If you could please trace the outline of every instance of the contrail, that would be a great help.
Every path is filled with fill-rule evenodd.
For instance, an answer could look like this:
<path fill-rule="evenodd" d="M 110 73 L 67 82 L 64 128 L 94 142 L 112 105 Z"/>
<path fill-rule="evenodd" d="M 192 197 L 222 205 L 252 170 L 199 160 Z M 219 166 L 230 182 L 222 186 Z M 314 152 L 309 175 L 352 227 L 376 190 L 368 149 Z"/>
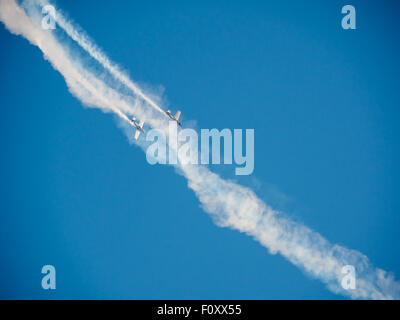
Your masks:
<path fill-rule="evenodd" d="M 107 87 L 79 64 L 72 61 L 67 52 L 54 38 L 51 34 L 44 32 L 38 25 L 34 24 L 20 7 L 18 7 L 14 1 L 0 1 L 0 19 L 13 34 L 21 35 L 40 48 L 44 55 L 49 61 L 55 69 L 59 71 L 64 77 L 71 92 L 88 106 L 95 106 L 100 108 L 106 112 L 112 112 L 119 116 L 122 120 L 129 121 L 126 115 L 118 108 L 116 108 L 114 103 L 103 94 L 99 94 L 99 90 L 104 93 L 108 92 L 110 97 L 117 96 L 117 93 Z M 120 101 L 120 106 L 127 112 L 131 109 L 126 101 Z"/>
<path fill-rule="evenodd" d="M 57 24 L 93 58 L 97 61 L 106 69 L 117 79 L 133 91 L 136 95 L 142 99 L 155 109 L 164 115 L 164 111 L 153 101 L 148 96 L 144 94 L 140 88 L 130 80 L 128 76 L 121 71 L 116 64 L 112 63 L 108 57 L 93 43 L 87 35 L 82 32 L 78 32 L 74 26 L 66 20 L 62 14 L 61 10 L 57 10 L 56 18 Z M 46 0 L 33 0 L 42 6 L 42 7 L 50 3 Z"/>
<path fill-rule="evenodd" d="M 400 283 L 396 282 L 393 275 L 372 265 L 366 256 L 358 252 L 329 242 L 318 233 L 301 224 L 293 222 L 281 213 L 274 210 L 257 197 L 252 190 L 221 178 L 204 166 L 178 165 L 181 173 L 187 178 L 189 187 L 195 192 L 205 211 L 211 215 L 217 225 L 238 230 L 251 236 L 265 247 L 273 254 L 279 253 L 311 276 L 324 282 L 331 291 L 357 299 L 400 299 Z M 75 96 L 85 105 L 99 108 L 105 112 L 113 112 L 126 121 L 125 113 L 146 117 L 151 126 L 165 129 L 167 121 L 154 118 L 147 105 L 150 105 L 159 112 L 149 101 L 153 101 L 135 85 L 135 97 L 125 95 L 105 83 L 102 78 L 97 76 L 86 67 L 81 60 L 72 58 L 69 47 L 56 38 L 53 33 L 40 27 L 40 11 L 29 10 L 29 15 L 12 0 L 0 0 L 0 19 L 11 33 L 25 37 L 29 42 L 38 47 L 54 68 L 62 74 L 71 92 Z M 64 27 L 68 26 L 71 33 L 66 32 L 83 48 L 116 78 L 128 87 L 133 82 L 116 67 L 101 51 L 73 27 L 71 23 L 64 20 Z M 353 265 L 357 273 L 357 284 L 355 290 L 346 290 L 341 287 L 342 269 L 344 265 Z"/>

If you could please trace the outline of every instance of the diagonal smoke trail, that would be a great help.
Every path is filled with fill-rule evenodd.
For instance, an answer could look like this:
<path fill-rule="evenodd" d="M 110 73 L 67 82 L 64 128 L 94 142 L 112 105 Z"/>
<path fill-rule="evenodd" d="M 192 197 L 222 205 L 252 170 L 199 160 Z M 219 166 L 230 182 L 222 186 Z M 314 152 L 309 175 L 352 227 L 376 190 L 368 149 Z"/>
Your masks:
<path fill-rule="evenodd" d="M 108 57 L 93 43 L 87 35 L 82 32 L 79 32 L 72 24 L 68 22 L 62 14 L 61 10 L 57 10 L 56 18 L 57 24 L 93 58 L 96 60 L 116 78 L 133 91 L 136 95 L 142 99 L 155 109 L 164 115 L 164 111 L 151 99 L 146 95 L 143 92 L 137 85 L 130 80 L 128 76 L 121 71 L 116 64 L 112 63 Z M 46 0 L 35 0 L 33 1 L 42 6 L 48 5 L 50 3 Z"/>
<path fill-rule="evenodd" d="M 12 33 L 23 36 L 33 44 L 39 47 L 54 68 L 60 72 L 64 77 L 71 92 L 76 96 L 82 99 L 86 105 L 99 107 L 106 112 L 112 112 L 119 116 L 122 120 L 129 121 L 127 117 L 121 110 L 128 112 L 132 109 L 126 101 L 120 101 L 121 109 L 115 107 L 115 105 L 112 101 L 112 97 L 116 97 L 118 94 L 108 87 L 78 63 L 73 63 L 64 47 L 60 46 L 51 34 L 44 32 L 39 26 L 34 24 L 20 7 L 17 6 L 14 1 L 0 1 L 0 19 Z M 99 92 L 108 93 L 109 97 L 103 94 L 99 94 Z"/>
<path fill-rule="evenodd" d="M 203 166 L 178 165 L 181 173 L 187 178 L 189 187 L 194 191 L 206 212 L 210 213 L 214 220 L 219 226 L 232 228 L 249 235 L 266 247 L 272 254 L 279 253 L 312 276 L 321 280 L 334 292 L 355 298 L 368 299 L 400 299 L 400 284 L 394 280 L 393 276 L 385 271 L 371 265 L 367 257 L 356 251 L 330 243 L 319 234 L 301 224 L 293 222 L 271 208 L 258 198 L 252 190 L 223 179 Z M 124 113 L 135 114 L 146 117 L 151 125 L 166 130 L 166 121 L 158 121 L 147 108 L 149 98 L 139 89 L 142 95 L 138 94 L 134 97 L 127 96 L 111 88 L 101 78 L 96 76 L 78 59 L 73 59 L 66 44 L 61 42 L 50 32 L 40 28 L 40 11 L 30 9 L 28 14 L 12 0 L 0 0 L 0 19 L 11 33 L 23 36 L 34 45 L 38 46 L 52 66 L 63 75 L 71 93 L 86 105 L 99 108 L 106 112 L 114 112 L 126 121 L 127 119 Z M 355 290 L 345 290 L 340 286 L 342 266 L 349 264 L 355 266 L 357 273 L 357 286 Z M 101 57 L 108 63 L 100 63 L 107 69 L 113 65 L 105 55 L 73 28 L 71 23 L 65 21 L 76 39 L 86 39 L 86 49 L 92 57 Z M 126 85 L 132 82 L 127 78 L 117 78 L 119 70 L 115 69 L 117 73 L 112 75 Z"/>

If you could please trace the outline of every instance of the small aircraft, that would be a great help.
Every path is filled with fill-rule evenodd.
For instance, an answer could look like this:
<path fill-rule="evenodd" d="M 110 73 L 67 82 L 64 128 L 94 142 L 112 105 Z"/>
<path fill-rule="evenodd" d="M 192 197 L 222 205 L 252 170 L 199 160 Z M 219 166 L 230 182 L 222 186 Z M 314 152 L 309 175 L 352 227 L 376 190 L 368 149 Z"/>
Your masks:
<path fill-rule="evenodd" d="M 140 134 L 141 133 L 145 134 L 145 132 L 143 128 L 144 122 L 143 120 L 138 123 L 137 124 L 137 120 L 134 116 L 131 121 L 130 119 L 130 123 L 136 130 L 134 137 L 135 140 L 137 140 Z"/>
<path fill-rule="evenodd" d="M 168 118 L 177 122 L 177 123 L 180 127 L 182 125 L 180 121 L 179 123 L 179 118 L 181 114 L 181 112 L 182 111 L 178 110 L 174 117 L 173 115 L 172 115 L 170 110 L 168 110 L 165 112 Z"/>

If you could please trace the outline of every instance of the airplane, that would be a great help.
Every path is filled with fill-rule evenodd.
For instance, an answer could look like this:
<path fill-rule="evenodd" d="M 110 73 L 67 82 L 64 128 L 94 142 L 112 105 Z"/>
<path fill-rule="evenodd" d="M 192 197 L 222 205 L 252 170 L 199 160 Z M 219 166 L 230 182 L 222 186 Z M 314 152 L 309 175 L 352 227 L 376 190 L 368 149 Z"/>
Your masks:
<path fill-rule="evenodd" d="M 167 117 L 172 120 L 176 121 L 179 126 L 183 125 L 179 122 L 179 118 L 181 114 L 181 112 L 182 111 L 178 110 L 174 117 L 173 115 L 172 115 L 170 110 L 168 110 L 165 112 Z"/>
<path fill-rule="evenodd" d="M 130 122 L 129 122 L 136 130 L 134 137 L 135 140 L 137 140 L 140 134 L 141 133 L 145 134 L 145 132 L 143 128 L 144 122 L 143 120 L 138 123 L 137 124 L 137 120 L 134 116 Z"/>

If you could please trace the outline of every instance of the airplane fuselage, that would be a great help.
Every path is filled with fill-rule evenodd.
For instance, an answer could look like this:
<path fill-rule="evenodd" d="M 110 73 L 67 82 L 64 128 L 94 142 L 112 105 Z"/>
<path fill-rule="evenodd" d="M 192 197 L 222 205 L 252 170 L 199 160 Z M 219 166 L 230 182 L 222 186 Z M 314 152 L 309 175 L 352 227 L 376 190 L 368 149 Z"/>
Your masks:
<path fill-rule="evenodd" d="M 181 126 L 181 122 L 172 115 L 169 110 L 165 112 L 165 113 L 170 120 L 176 121 L 179 126 Z"/>
<path fill-rule="evenodd" d="M 136 129 L 143 133 L 145 133 L 144 129 L 141 127 L 140 126 L 135 120 L 130 120 L 130 122 L 131 126 L 132 126 Z"/>

